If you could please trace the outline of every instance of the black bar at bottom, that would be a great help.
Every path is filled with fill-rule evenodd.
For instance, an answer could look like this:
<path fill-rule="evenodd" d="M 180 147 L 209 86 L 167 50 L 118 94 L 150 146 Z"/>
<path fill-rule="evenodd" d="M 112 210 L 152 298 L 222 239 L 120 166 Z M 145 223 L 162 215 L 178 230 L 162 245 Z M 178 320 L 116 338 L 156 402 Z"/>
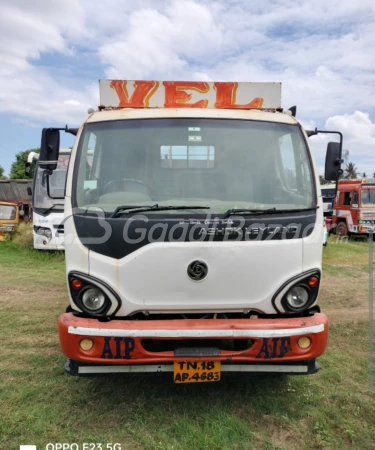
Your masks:
<path fill-rule="evenodd" d="M 281 372 L 258 371 L 254 372 L 232 371 L 223 371 L 222 376 L 230 373 L 245 374 L 253 376 L 260 375 L 308 375 L 316 373 L 321 369 L 316 359 L 311 360 L 301 361 L 294 363 L 286 362 L 281 364 L 284 366 L 288 366 L 292 367 L 301 366 L 307 367 L 307 371 L 302 373 L 289 371 Z M 79 373 L 79 367 L 95 367 L 108 366 L 108 364 L 94 364 L 84 363 L 69 359 L 67 359 L 64 368 L 66 373 L 74 376 L 87 377 L 92 376 L 124 375 L 124 373 L 118 373 L 114 372 L 105 374 L 101 373 L 93 373 L 85 374 Z M 151 372 L 147 373 L 143 373 L 144 376 L 149 375 L 156 375 L 158 372 Z M 272 363 L 264 363 L 264 366 L 276 365 Z M 222 361 L 222 368 L 227 364 Z M 236 363 L 229 362 L 232 367 Z M 253 364 L 249 363 L 245 364 L 250 366 Z M 245 363 L 237 363 L 240 365 Z M 170 372 L 161 372 L 166 373 Z"/>

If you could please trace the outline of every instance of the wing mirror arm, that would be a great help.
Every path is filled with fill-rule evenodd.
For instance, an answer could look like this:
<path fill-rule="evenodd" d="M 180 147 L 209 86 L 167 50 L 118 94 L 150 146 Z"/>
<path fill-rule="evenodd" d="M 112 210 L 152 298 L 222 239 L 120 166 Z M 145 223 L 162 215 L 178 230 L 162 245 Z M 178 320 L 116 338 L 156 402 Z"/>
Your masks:
<path fill-rule="evenodd" d="M 326 160 L 325 167 L 325 179 L 335 181 L 336 183 L 335 196 L 337 192 L 338 178 L 344 173 L 340 165 L 345 161 L 342 159 L 343 137 L 341 132 L 337 131 L 333 131 L 319 130 L 316 127 L 315 130 L 306 130 L 307 137 L 310 137 L 319 134 L 335 134 L 339 135 L 339 142 L 329 142 L 327 148 Z"/>

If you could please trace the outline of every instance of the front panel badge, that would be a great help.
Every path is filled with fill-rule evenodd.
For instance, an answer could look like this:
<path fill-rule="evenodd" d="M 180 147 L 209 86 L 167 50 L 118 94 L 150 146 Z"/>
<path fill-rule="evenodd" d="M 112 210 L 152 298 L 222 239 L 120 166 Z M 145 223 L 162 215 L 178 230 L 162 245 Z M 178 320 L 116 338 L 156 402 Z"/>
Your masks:
<path fill-rule="evenodd" d="M 203 280 L 207 275 L 208 269 L 207 265 L 206 263 L 202 261 L 197 260 L 190 263 L 187 270 L 188 275 L 192 280 L 197 281 Z"/>

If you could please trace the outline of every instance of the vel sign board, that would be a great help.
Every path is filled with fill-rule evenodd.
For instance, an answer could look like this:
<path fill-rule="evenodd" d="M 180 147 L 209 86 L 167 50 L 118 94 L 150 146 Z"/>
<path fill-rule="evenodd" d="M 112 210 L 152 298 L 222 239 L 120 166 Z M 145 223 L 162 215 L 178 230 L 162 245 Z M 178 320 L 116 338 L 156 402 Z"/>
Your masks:
<path fill-rule="evenodd" d="M 99 80 L 100 92 L 100 108 L 204 108 L 227 109 L 258 109 L 275 110 L 281 108 L 281 83 L 252 83 L 248 82 L 240 83 L 233 82 L 151 81 Z"/>

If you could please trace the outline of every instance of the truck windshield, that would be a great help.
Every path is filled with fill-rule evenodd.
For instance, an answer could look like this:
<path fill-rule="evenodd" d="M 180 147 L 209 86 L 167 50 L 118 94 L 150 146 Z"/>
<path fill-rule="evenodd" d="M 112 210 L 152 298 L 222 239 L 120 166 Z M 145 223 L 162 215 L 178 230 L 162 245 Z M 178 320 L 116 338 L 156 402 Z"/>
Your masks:
<path fill-rule="evenodd" d="M 375 188 L 369 189 L 371 188 L 366 188 L 368 189 L 364 189 L 363 188 L 361 197 L 362 199 L 362 205 L 364 206 L 366 205 L 371 206 L 375 206 Z"/>
<path fill-rule="evenodd" d="M 9 205 L 4 205 L 0 204 L 0 220 L 15 220 L 16 218 L 16 207 Z"/>
<path fill-rule="evenodd" d="M 325 204 L 324 206 L 325 210 L 329 209 L 329 205 L 332 205 L 333 200 L 335 197 L 335 191 L 336 191 L 335 187 L 333 188 L 322 187 L 321 190 L 323 204 Z"/>
<path fill-rule="evenodd" d="M 218 119 L 185 119 L 141 119 L 99 122 L 86 124 L 81 137 L 78 150 L 79 166 L 75 173 L 75 206 L 82 208 L 99 207 L 107 213 L 113 213 L 118 206 L 196 206 L 209 207 L 212 214 L 223 214 L 231 208 L 268 209 L 303 209 L 314 207 L 312 176 L 308 153 L 300 128 L 295 125 L 257 121 Z M 168 210 L 162 214 L 208 214 L 208 209 Z M 155 209 L 142 214 L 161 214 Z"/>
<path fill-rule="evenodd" d="M 60 206 L 62 202 L 61 198 L 63 198 L 65 194 L 65 184 L 68 165 L 70 157 L 70 153 L 66 154 L 60 153 L 56 170 L 48 178 L 43 169 L 39 168 L 38 164 L 34 179 L 34 188 L 33 207 L 40 210 L 46 210 L 55 204 Z M 55 212 L 63 209 L 63 206 L 57 207 L 51 210 L 51 211 Z M 48 194 L 47 184 L 49 181 L 49 191 L 51 198 Z"/>
<path fill-rule="evenodd" d="M 335 196 L 335 188 L 322 188 L 321 191 L 322 196 L 323 200 L 323 203 L 325 200 L 323 199 L 329 199 L 329 201 L 333 199 L 332 198 L 336 197 Z"/>

